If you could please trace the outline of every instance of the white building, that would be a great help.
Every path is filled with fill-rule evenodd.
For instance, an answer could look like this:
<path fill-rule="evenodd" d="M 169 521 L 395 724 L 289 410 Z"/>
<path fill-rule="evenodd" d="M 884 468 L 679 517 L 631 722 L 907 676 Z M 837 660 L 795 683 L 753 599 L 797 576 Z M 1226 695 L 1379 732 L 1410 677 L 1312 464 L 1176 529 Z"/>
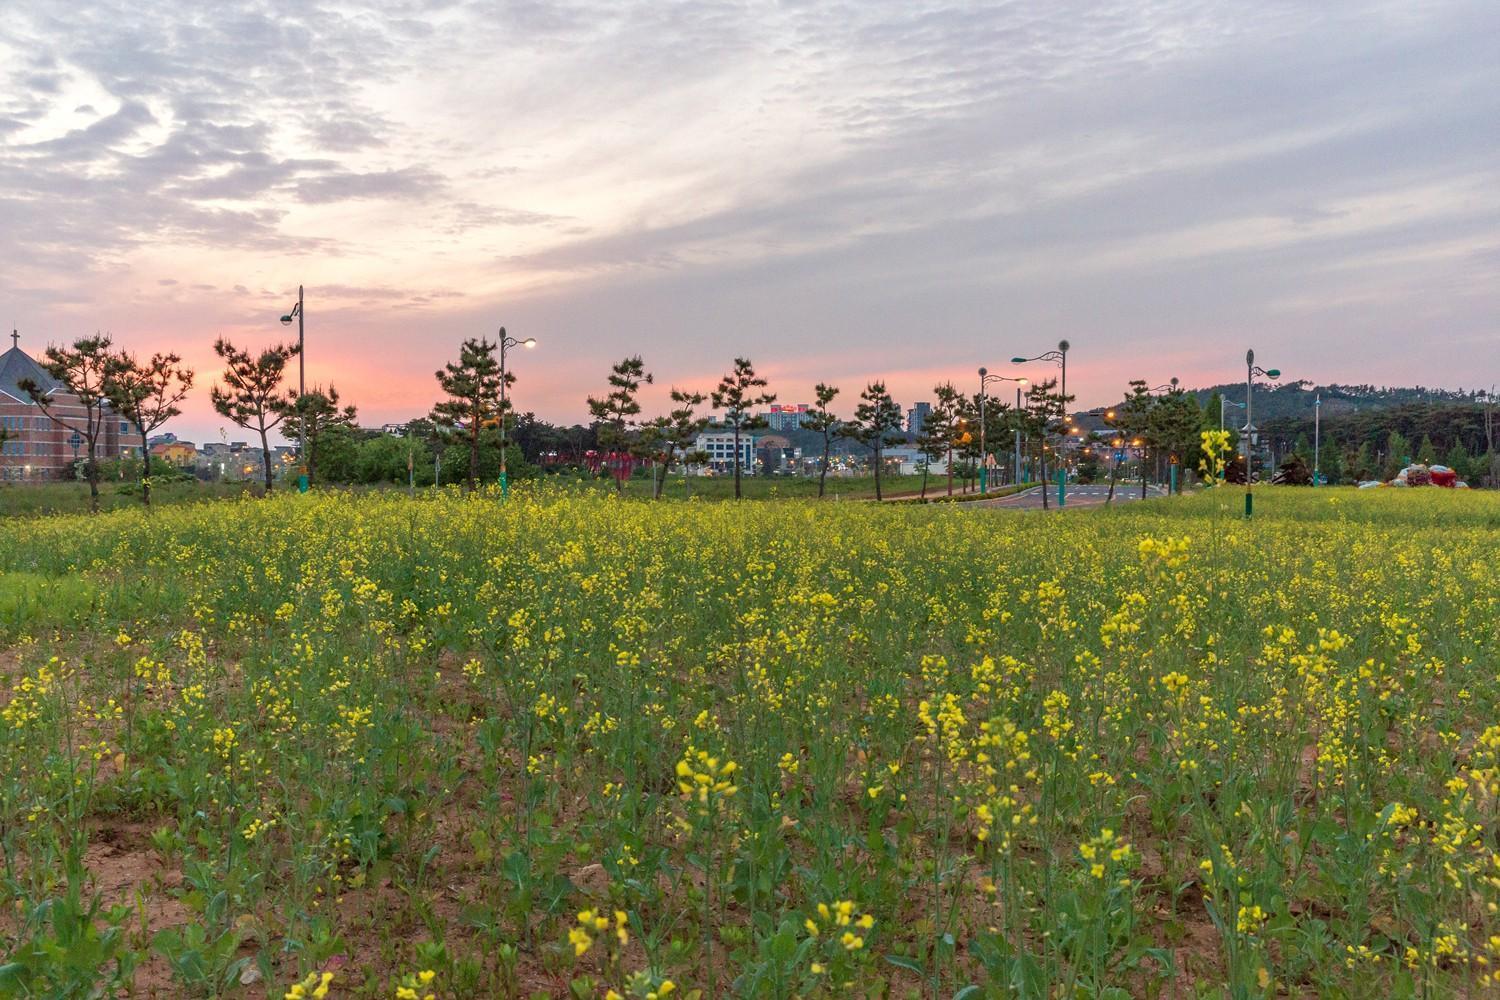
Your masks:
<path fill-rule="evenodd" d="M 735 435 L 731 432 L 711 432 L 701 434 L 695 439 L 694 450 L 708 454 L 708 468 L 716 472 L 732 471 L 735 451 L 734 445 Z M 740 437 L 740 465 L 742 474 L 754 474 L 755 466 L 754 439 L 750 434 L 742 433 Z"/>
<path fill-rule="evenodd" d="M 936 458 L 929 459 L 919 449 L 901 446 L 885 448 L 882 453 L 883 460 L 888 463 L 899 462 L 901 475 L 921 474 L 923 461 L 928 463 L 928 472 L 933 475 L 944 475 L 947 471 L 947 462 L 946 455 Z"/>

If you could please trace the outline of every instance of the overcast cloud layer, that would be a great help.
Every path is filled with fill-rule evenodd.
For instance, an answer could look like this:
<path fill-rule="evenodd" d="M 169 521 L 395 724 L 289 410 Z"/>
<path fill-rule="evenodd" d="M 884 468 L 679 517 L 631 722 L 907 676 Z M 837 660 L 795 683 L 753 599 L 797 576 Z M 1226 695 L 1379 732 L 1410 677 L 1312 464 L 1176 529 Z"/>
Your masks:
<path fill-rule="evenodd" d="M 665 386 L 708 387 L 736 353 L 754 357 L 787 402 L 805 399 L 818 379 L 843 383 L 850 398 L 867 378 L 885 377 L 905 403 L 946 377 L 970 384 L 975 367 L 1072 341 L 1068 381 L 1083 405 L 1116 398 L 1129 378 L 1204 384 L 1237 378 L 1246 346 L 1293 378 L 1473 388 L 1500 380 L 1500 5 L 1490 0 L 1358 3 L 1044 0 L 1000 3 L 842 2 L 303 3 L 21 2 L 0 22 L 0 310 L 30 349 L 104 329 L 133 350 L 178 349 L 199 365 L 201 391 L 179 430 L 214 439 L 222 422 L 206 406 L 214 335 L 259 344 L 285 335 L 276 319 L 307 284 L 310 380 L 333 380 L 371 423 L 425 412 L 436 392 L 431 373 L 466 337 L 508 329 L 540 340 L 520 370 L 519 405 L 552 419 L 577 419 L 613 359 L 640 351 Z"/>

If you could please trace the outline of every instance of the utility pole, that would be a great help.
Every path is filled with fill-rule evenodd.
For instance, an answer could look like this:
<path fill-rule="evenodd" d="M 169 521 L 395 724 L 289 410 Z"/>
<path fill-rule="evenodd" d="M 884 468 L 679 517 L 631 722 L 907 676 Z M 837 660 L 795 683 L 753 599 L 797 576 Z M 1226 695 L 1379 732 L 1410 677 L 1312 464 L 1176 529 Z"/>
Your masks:
<path fill-rule="evenodd" d="M 1315 488 L 1320 485 L 1320 427 L 1321 405 L 1321 396 L 1319 392 L 1315 397 L 1315 431 L 1314 454 L 1313 484 Z"/>

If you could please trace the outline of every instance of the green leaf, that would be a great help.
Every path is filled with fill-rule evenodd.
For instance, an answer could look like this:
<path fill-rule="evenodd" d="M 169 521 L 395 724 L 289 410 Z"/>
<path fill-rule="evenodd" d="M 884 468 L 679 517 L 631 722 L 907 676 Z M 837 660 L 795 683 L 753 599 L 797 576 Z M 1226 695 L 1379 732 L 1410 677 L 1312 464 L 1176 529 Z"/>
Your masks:
<path fill-rule="evenodd" d="M 892 965 L 912 972 L 920 976 L 925 976 L 925 969 L 919 962 L 914 959 L 904 956 L 889 954 L 884 956 L 886 961 Z"/>

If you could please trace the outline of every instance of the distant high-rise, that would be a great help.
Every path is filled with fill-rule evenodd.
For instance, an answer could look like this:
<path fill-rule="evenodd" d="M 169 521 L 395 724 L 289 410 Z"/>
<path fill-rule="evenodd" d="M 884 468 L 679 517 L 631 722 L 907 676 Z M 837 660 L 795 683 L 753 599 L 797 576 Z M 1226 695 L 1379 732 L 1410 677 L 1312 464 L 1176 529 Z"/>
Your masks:
<path fill-rule="evenodd" d="M 809 412 L 809 404 L 801 403 L 799 404 L 772 404 L 768 413 L 764 414 L 768 428 L 774 431 L 784 432 L 798 429 L 802 426 Z"/>
<path fill-rule="evenodd" d="M 931 412 L 931 404 L 927 402 L 916 402 L 912 408 L 907 411 L 906 429 L 909 433 L 916 434 L 922 433 L 925 427 L 925 423 Z"/>

